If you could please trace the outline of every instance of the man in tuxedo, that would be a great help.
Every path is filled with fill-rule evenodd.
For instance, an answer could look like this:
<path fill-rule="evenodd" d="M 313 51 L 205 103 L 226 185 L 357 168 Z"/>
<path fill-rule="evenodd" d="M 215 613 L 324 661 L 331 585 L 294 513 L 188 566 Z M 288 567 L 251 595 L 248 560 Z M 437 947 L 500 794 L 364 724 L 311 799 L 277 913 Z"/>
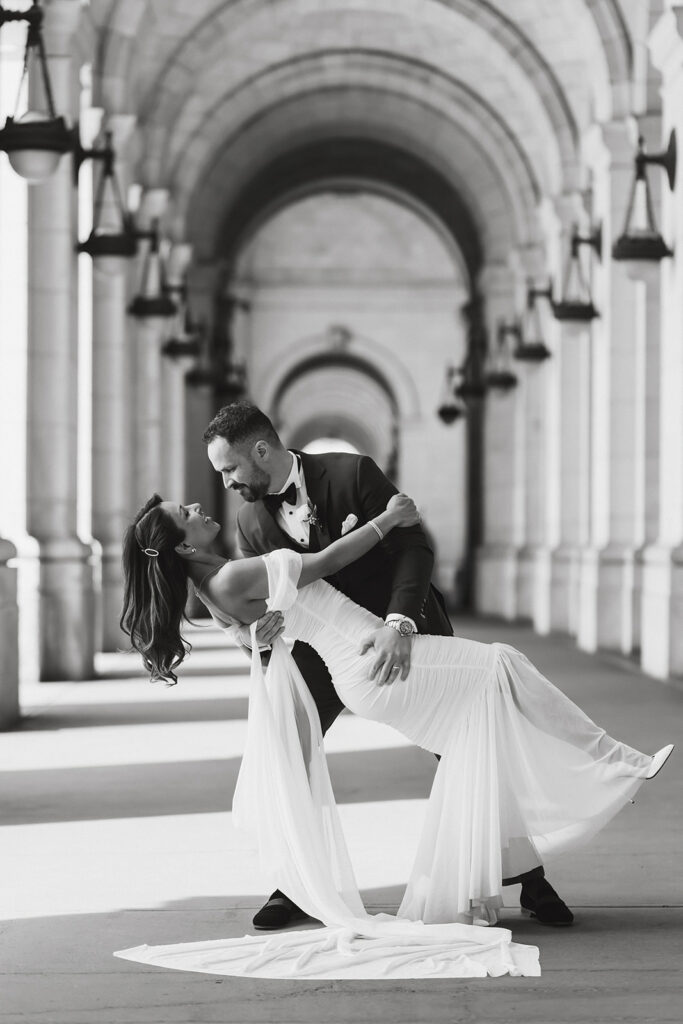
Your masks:
<path fill-rule="evenodd" d="M 285 449 L 268 417 L 250 402 L 242 400 L 221 408 L 203 435 L 211 465 L 222 477 L 225 488 L 237 491 L 245 501 L 238 514 L 237 538 L 242 557 L 254 557 L 285 546 L 298 551 L 319 551 L 348 531 L 382 513 L 396 489 L 370 457 L 333 452 L 315 456 Z M 408 676 L 413 634 L 453 635 L 442 596 L 432 583 L 433 553 L 420 525 L 391 532 L 378 546 L 326 581 L 385 621 L 372 637 L 375 656 L 370 675 L 382 686 Z M 343 708 L 324 662 L 309 645 L 296 641 L 292 653 L 315 702 L 324 734 Z M 542 866 L 503 883 L 522 882 L 521 905 L 545 924 L 570 924 L 574 916 L 544 877 Z M 280 929 L 305 915 L 283 892 L 276 890 L 252 920 L 257 929 Z M 257 641 L 265 649 L 282 630 L 281 613 L 268 613 L 258 622 Z M 241 635 L 246 646 L 250 646 L 247 629 Z"/>

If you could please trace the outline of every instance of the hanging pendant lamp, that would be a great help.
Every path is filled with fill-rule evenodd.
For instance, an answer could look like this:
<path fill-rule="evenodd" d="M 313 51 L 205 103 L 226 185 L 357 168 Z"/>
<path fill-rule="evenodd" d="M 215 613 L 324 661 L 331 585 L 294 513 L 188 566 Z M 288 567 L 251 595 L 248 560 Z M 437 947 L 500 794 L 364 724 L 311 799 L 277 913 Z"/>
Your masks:
<path fill-rule="evenodd" d="M 635 159 L 635 173 L 628 204 L 623 231 L 612 247 L 612 258 L 617 261 L 634 261 L 657 262 L 673 255 L 672 251 L 666 244 L 657 227 L 656 223 L 647 171 L 647 165 L 661 166 L 665 170 L 670 188 L 674 190 L 676 171 L 676 135 L 672 130 L 666 150 L 653 154 L 646 154 L 644 139 L 640 137 L 638 143 L 638 150 Z"/>
<path fill-rule="evenodd" d="M 553 316 L 559 321 L 572 322 L 588 322 L 600 315 L 593 303 L 590 287 L 581 263 L 580 247 L 585 245 L 594 250 L 598 258 L 601 258 L 602 246 L 602 233 L 600 225 L 588 236 L 581 236 L 575 224 L 571 235 L 569 256 L 565 270 L 561 300 L 552 303 Z"/>
<path fill-rule="evenodd" d="M 56 114 L 42 33 L 44 13 L 38 0 L 34 0 L 30 9 L 22 12 L 7 10 L 0 6 L 0 25 L 14 21 L 28 21 L 28 26 L 23 69 L 18 91 L 14 116 L 8 116 L 4 127 L 0 131 L 0 150 L 7 152 L 10 164 L 15 172 L 31 184 L 37 184 L 47 179 L 55 172 L 64 153 L 71 151 L 74 147 L 74 132 L 67 127 L 65 118 Z M 36 57 L 44 94 L 46 110 L 29 110 L 17 118 L 17 112 L 25 81 L 28 77 L 29 67 Z"/>

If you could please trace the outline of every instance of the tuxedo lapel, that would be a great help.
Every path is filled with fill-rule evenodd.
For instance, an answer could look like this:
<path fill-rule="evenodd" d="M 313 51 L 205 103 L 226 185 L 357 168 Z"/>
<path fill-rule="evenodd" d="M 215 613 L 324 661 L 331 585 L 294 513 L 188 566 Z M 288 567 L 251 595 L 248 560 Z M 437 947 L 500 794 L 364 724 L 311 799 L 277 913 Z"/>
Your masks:
<path fill-rule="evenodd" d="M 301 465 L 309 501 L 316 511 L 316 518 L 319 525 L 310 525 L 310 537 L 309 550 L 315 551 L 328 546 L 332 539 L 329 532 L 328 517 L 330 513 L 330 480 L 325 466 L 317 459 L 304 453 L 297 452 L 301 461 Z"/>
<path fill-rule="evenodd" d="M 274 550 L 286 546 L 298 551 L 303 550 L 279 525 L 276 518 L 276 512 L 271 511 L 261 500 L 254 504 L 258 525 L 266 542 L 263 549 Z"/>

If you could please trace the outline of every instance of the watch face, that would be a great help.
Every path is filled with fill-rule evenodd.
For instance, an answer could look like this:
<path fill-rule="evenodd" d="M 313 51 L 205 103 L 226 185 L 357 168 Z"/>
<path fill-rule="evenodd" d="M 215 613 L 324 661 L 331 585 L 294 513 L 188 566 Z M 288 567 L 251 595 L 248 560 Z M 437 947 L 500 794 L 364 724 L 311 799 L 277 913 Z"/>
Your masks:
<path fill-rule="evenodd" d="M 408 622 L 404 620 L 400 622 L 399 627 L 399 631 L 401 635 L 406 636 L 412 635 L 413 631 L 412 625 Z"/>

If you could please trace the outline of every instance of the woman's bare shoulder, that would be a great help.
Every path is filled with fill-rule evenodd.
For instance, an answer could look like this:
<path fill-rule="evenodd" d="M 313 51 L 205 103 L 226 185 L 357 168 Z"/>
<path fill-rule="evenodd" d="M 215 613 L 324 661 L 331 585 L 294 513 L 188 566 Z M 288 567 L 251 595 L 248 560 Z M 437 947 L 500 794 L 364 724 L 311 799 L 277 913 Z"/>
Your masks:
<path fill-rule="evenodd" d="M 238 602 L 263 596 L 267 591 L 267 572 L 261 555 L 253 558 L 236 559 L 225 563 L 210 579 L 206 588 L 210 597 L 215 601 Z"/>

